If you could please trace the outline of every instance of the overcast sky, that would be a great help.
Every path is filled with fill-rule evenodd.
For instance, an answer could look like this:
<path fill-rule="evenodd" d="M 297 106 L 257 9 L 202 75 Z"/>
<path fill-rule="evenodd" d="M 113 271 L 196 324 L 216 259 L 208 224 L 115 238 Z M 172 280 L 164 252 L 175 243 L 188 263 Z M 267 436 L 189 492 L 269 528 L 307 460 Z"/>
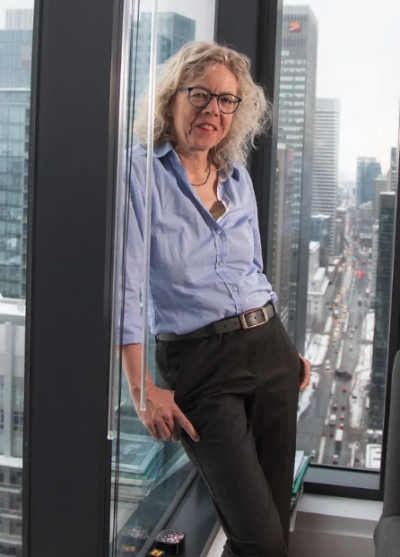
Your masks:
<path fill-rule="evenodd" d="M 384 173 L 389 169 L 390 148 L 398 143 L 400 85 L 400 0 L 347 0 L 310 0 L 306 2 L 299 0 L 284 0 L 285 5 L 311 5 L 319 24 L 318 47 L 317 96 L 337 98 L 341 100 L 340 171 L 343 178 L 355 179 L 357 156 L 375 156 L 382 165 Z M 214 28 L 214 0 L 159 0 L 159 11 L 172 11 L 196 19 L 196 39 L 212 40 Z M 33 8 L 33 0 L 0 0 L 0 27 L 4 26 L 4 13 L 7 8 Z M 141 0 L 142 11 L 150 11 L 152 0 Z"/>
<path fill-rule="evenodd" d="M 313 9 L 319 25 L 318 44 L 317 96 L 337 98 L 341 100 L 340 173 L 351 180 L 355 178 L 357 156 L 375 156 L 381 164 L 384 171 L 388 171 L 390 156 L 390 148 L 398 144 L 400 85 L 400 1 L 394 0 L 310 0 L 308 4 Z M 303 5 L 307 3 L 296 0 L 284 1 L 284 5 Z"/>

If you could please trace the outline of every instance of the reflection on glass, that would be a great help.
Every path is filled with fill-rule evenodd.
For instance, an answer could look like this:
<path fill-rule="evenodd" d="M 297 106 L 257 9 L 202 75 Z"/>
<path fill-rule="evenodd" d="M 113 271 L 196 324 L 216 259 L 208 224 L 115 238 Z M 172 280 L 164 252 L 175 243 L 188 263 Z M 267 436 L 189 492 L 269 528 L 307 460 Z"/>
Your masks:
<path fill-rule="evenodd" d="M 363 16 L 363 25 L 359 25 L 359 10 L 345 10 L 344 3 L 330 7 L 324 0 L 311 0 L 308 6 L 295 0 L 284 5 L 283 16 L 279 105 L 279 137 L 275 203 L 273 270 L 272 282 L 279 297 L 278 306 L 282 320 L 300 352 L 312 362 L 312 379 L 310 387 L 300 395 L 298 411 L 298 446 L 314 456 L 314 462 L 379 470 L 382 435 L 387 365 L 398 167 L 399 83 L 393 76 L 398 76 L 399 5 L 392 0 L 381 2 L 379 12 Z M 371 43 L 371 28 L 376 39 Z M 381 42 L 376 33 L 382 32 Z"/>
<path fill-rule="evenodd" d="M 111 555 L 123 555 L 134 547 L 136 552 L 140 552 L 149 536 L 166 511 L 177 493 L 191 473 L 192 468 L 180 444 L 155 440 L 141 423 L 135 411 L 124 374 L 119 373 L 116 379 L 115 420 L 115 439 L 113 443 L 112 466 L 112 495 L 113 507 L 111 515 Z M 158 0 L 157 67 L 162 64 L 186 43 L 195 40 L 213 40 L 215 1 L 209 0 L 200 7 L 198 2 L 182 2 L 178 0 Z M 121 109 L 126 119 L 119 132 L 124 135 L 124 146 L 130 149 L 137 141 L 133 133 L 136 121 L 136 109 L 143 94 L 148 89 L 150 61 L 152 2 L 140 2 L 140 12 L 137 14 L 137 5 L 133 6 L 129 37 L 131 57 L 127 80 L 127 103 Z M 155 338 L 149 334 L 148 365 L 152 381 L 156 386 L 166 387 L 155 366 Z M 117 350 L 115 350 L 117 361 L 116 369 L 120 369 Z M 124 214 L 124 203 L 117 210 Z M 126 163 L 126 151 L 122 155 L 122 161 Z M 116 314 L 120 307 L 119 299 L 116 303 Z M 120 245 L 120 255 L 122 259 L 123 251 Z M 119 339 L 114 339 L 115 345 L 119 344 Z"/>
<path fill-rule="evenodd" d="M 33 9 L 18 9 L 18 0 L 2 3 L 14 8 L 4 10 L 0 6 L 0 516 L 0 555 L 22 556 L 22 479 L 24 380 L 25 300 L 26 290 L 27 203 L 30 112 L 30 96 L 33 18 Z"/>

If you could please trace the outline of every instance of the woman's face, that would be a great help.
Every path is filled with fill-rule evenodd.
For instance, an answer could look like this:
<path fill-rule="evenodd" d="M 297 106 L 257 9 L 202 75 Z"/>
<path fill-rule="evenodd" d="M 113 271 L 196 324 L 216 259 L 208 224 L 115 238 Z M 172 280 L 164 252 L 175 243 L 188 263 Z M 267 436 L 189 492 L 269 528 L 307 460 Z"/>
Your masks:
<path fill-rule="evenodd" d="M 191 105 L 188 99 L 188 90 L 176 92 L 172 107 L 173 127 L 177 150 L 183 153 L 187 152 L 206 151 L 218 144 L 228 133 L 234 114 L 224 114 L 219 109 L 216 97 L 212 97 L 210 102 L 205 108 L 197 108 Z M 221 64 L 216 64 L 202 77 L 193 79 L 181 86 L 186 87 L 202 87 L 215 94 L 228 94 L 237 95 L 237 80 L 233 73 Z"/>

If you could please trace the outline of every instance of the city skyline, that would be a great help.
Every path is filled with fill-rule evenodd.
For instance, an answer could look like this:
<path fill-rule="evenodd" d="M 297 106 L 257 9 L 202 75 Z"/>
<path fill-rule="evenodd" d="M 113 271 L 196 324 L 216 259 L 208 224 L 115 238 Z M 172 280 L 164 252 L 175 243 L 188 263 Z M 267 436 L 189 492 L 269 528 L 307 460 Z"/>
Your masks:
<path fill-rule="evenodd" d="M 309 5 L 314 12 L 318 22 L 319 37 L 317 69 L 317 98 L 338 98 L 341 103 L 341 132 L 339 158 L 339 181 L 356 180 L 357 157 L 375 157 L 382 165 L 384 175 L 390 168 L 390 148 L 398 145 L 400 81 L 400 4 L 390 0 L 382 0 L 379 5 L 379 20 L 386 23 L 377 25 L 377 11 L 366 9 L 364 0 L 353 0 L 349 3 L 344 0 L 338 0 L 334 3 L 328 3 L 324 0 L 287 0 L 283 7 L 290 6 Z"/>
<path fill-rule="evenodd" d="M 314 11 L 318 21 L 319 33 L 317 82 L 317 97 L 338 98 L 342 106 L 341 129 L 341 142 L 339 156 L 339 181 L 356 181 L 357 157 L 375 157 L 381 164 L 384 175 L 390 168 L 390 149 L 398 144 L 398 125 L 400 90 L 400 5 L 392 0 L 383 0 L 378 7 L 386 25 L 376 25 L 376 13 L 367 11 L 362 0 L 352 0 L 350 5 L 344 0 L 339 0 L 332 5 L 324 0 L 289 0 L 285 5 L 309 5 Z M 214 26 L 210 24 L 210 12 L 214 12 L 215 0 L 204 0 L 200 6 L 195 6 L 183 0 L 159 0 L 159 12 L 172 11 L 196 20 L 196 39 L 213 40 Z M 33 0 L 0 0 L 0 28 L 4 28 L 6 9 L 33 8 Z M 151 0 L 142 0 L 141 11 L 149 11 L 152 5 Z"/>

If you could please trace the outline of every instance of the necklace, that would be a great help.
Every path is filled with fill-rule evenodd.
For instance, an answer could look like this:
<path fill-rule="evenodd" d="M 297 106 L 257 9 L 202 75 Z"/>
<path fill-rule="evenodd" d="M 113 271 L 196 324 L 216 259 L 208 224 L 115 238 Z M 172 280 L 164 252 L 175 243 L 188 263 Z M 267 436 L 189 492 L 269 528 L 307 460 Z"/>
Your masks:
<path fill-rule="evenodd" d="M 211 170 L 211 165 L 209 161 L 209 167 L 207 177 L 205 181 L 201 184 L 195 184 L 191 183 L 191 185 L 195 187 L 199 187 L 205 185 L 207 182 L 210 176 Z"/>

